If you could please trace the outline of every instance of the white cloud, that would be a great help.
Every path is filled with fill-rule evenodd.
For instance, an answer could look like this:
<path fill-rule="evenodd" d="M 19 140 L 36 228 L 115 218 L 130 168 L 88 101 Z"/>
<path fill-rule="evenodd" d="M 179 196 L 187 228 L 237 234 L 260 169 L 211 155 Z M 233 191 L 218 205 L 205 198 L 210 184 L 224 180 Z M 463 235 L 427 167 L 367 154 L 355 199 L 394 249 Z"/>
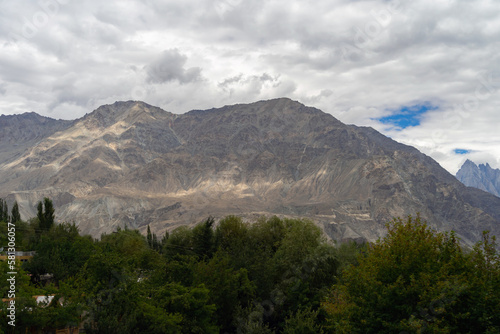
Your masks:
<path fill-rule="evenodd" d="M 183 68 L 187 60 L 187 56 L 183 55 L 176 49 L 162 51 L 160 56 L 146 67 L 147 77 L 146 81 L 149 83 L 163 83 L 176 80 L 180 83 L 184 84 L 200 80 L 201 78 L 201 70 L 199 67 Z"/>
<path fill-rule="evenodd" d="M 20 0 L 0 2 L 0 113 L 8 114 L 35 111 L 41 114 L 69 119 L 79 117 L 103 104 L 120 100 L 139 99 L 177 113 L 198 109 L 283 96 L 287 96 L 330 113 L 347 123 L 372 126 L 395 139 L 415 146 L 436 159 L 453 173 L 465 158 L 489 161 L 493 167 L 500 167 L 500 140 L 497 127 L 500 122 L 500 44 L 500 3 L 489 0 L 467 1 L 454 0 L 444 1 L 419 0 L 410 2 L 374 0 L 357 1 L 339 0 L 319 0 L 313 3 L 295 0 L 250 1 L 244 0 L 96 1 L 43 0 L 37 1 Z M 374 120 L 404 106 L 412 106 L 426 102 L 439 108 L 424 115 L 420 126 L 396 131 Z M 472 150 L 468 155 L 455 155 L 455 148 Z"/>

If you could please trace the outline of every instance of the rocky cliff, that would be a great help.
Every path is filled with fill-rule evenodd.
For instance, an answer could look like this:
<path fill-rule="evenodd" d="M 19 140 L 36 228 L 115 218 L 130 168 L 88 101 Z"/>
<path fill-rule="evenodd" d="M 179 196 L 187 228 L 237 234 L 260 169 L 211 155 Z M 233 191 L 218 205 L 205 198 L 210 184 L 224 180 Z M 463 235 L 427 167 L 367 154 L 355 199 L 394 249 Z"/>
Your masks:
<path fill-rule="evenodd" d="M 472 187 L 483 190 L 500 197 L 500 169 L 495 169 L 491 168 L 489 164 L 483 164 L 477 165 L 473 162 L 467 159 L 466 161 L 456 175 L 457 179 L 467 186 Z"/>
<path fill-rule="evenodd" d="M 485 228 L 500 236 L 500 214 L 492 206 L 500 207 L 500 199 L 482 192 L 482 200 L 430 158 L 411 147 L 397 143 L 372 129 L 343 124 L 330 115 L 288 99 L 283 98 L 206 110 L 195 110 L 179 116 L 138 101 L 119 102 L 101 107 L 55 132 L 46 134 L 21 155 L 0 162 L 0 195 L 19 202 L 24 217 L 33 216 L 36 202 L 46 195 L 54 199 L 58 221 L 75 221 L 83 232 L 96 236 L 124 225 L 143 230 L 148 224 L 158 232 L 183 224 L 192 224 L 210 215 L 218 217 L 234 213 L 252 219 L 262 214 L 312 218 L 334 239 L 366 239 L 372 241 L 385 234 L 384 224 L 394 216 L 404 216 L 418 212 L 439 230 L 455 230 L 468 245 L 478 240 Z"/>

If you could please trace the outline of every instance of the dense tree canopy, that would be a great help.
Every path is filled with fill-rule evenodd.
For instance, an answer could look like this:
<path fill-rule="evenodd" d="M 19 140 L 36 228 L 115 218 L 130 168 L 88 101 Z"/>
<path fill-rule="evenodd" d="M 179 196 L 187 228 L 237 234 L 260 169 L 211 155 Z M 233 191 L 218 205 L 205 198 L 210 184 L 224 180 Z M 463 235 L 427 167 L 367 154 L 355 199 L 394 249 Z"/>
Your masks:
<path fill-rule="evenodd" d="M 344 273 L 342 282 L 336 284 L 328 300 L 324 305 L 329 314 L 333 331 L 341 333 L 396 333 L 403 332 L 414 333 L 423 331 L 437 333 L 500 333 L 500 264 L 493 240 L 485 233 L 483 242 L 479 244 L 470 252 L 464 251 L 453 233 L 438 233 L 429 228 L 418 216 L 414 220 L 411 216 L 405 221 L 396 218 L 388 227 L 387 237 L 371 246 L 359 259 L 359 265 L 348 268 Z"/>
<path fill-rule="evenodd" d="M 37 252 L 32 260 L 22 265 L 17 263 L 17 290 L 18 320 L 16 328 L 8 327 L 4 303 L 0 318 L 0 332 L 24 333 L 32 329 L 52 330 L 82 325 L 88 333 L 405 333 L 500 333 L 500 262 L 494 239 L 485 232 L 482 242 L 470 250 L 464 250 L 453 233 L 438 233 L 429 228 L 420 218 L 396 219 L 388 225 L 388 236 L 372 245 L 349 243 L 337 245 L 328 240 L 313 222 L 301 219 L 281 219 L 277 217 L 264 217 L 249 223 L 236 216 L 228 216 L 218 221 L 210 217 L 193 227 L 181 226 L 159 239 L 148 225 L 145 237 L 138 230 L 120 229 L 97 240 L 79 234 L 76 224 L 40 224 L 41 220 L 54 218 L 53 208 L 44 199 L 38 217 L 27 222 L 18 221 L 20 245 Z M 8 295 L 7 263 L 3 261 L 0 265 L 0 292 L 4 298 Z M 49 305 L 36 305 L 33 295 L 53 295 L 55 301 Z"/>

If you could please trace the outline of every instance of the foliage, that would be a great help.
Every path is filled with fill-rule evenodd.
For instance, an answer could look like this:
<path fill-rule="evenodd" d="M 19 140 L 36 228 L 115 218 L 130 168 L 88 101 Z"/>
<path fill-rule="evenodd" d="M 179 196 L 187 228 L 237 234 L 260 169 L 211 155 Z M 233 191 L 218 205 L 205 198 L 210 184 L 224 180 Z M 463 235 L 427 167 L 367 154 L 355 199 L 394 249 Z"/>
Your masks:
<path fill-rule="evenodd" d="M 324 306 L 329 315 L 332 329 L 340 333 L 376 333 L 413 332 L 460 333 L 500 331 L 498 312 L 494 311 L 499 309 L 500 275 L 498 256 L 493 243 L 487 238 L 470 253 L 464 251 L 453 233 L 438 233 L 430 229 L 418 216 L 414 220 L 411 216 L 405 221 L 396 218 L 388 227 L 388 235 L 370 247 L 359 258 L 359 265 L 350 267 L 344 272 L 343 281 L 335 286 Z"/>
<path fill-rule="evenodd" d="M 54 212 L 55 211 L 53 205 L 52 200 L 48 199 L 50 198 L 45 197 L 43 200 L 43 205 L 41 200 L 37 206 L 37 216 L 39 223 L 39 227 L 41 230 L 48 231 L 53 226 L 55 217 Z"/>
<path fill-rule="evenodd" d="M 6 201 L 4 199 L 0 199 L 0 221 L 3 222 L 8 222 L 9 220 L 8 206 Z"/>
<path fill-rule="evenodd" d="M 319 325 L 317 319 L 319 314 L 319 310 L 312 311 L 310 307 L 302 310 L 300 309 L 294 314 L 288 318 L 286 320 L 283 332 L 285 334 L 320 334 L 324 333 L 322 326 Z"/>
<path fill-rule="evenodd" d="M 19 211 L 19 207 L 17 202 L 18 201 L 14 202 L 11 213 L 11 222 L 15 224 L 16 223 L 20 221 L 21 221 L 20 213 Z"/>
<path fill-rule="evenodd" d="M 156 251 L 161 252 L 165 243 L 169 236 L 168 231 L 165 234 L 161 241 L 159 241 L 156 234 L 151 232 L 150 226 L 148 224 L 147 231 L 147 237 L 146 237 L 148 245 L 150 248 Z"/>
<path fill-rule="evenodd" d="M 120 229 L 97 240 L 79 234 L 75 224 L 47 224 L 55 215 L 50 200 L 39 203 L 38 217 L 27 222 L 16 221 L 19 233 L 17 243 L 36 251 L 35 258 L 17 270 L 16 302 L 20 326 L 14 330 L 21 334 L 33 328 L 49 331 L 79 324 L 83 320 L 87 333 L 353 333 L 434 332 L 439 333 L 500 332 L 500 261 L 494 238 L 485 233 L 482 241 L 469 251 L 464 251 L 453 233 L 436 233 L 417 217 L 405 220 L 396 219 L 388 226 L 388 236 L 372 245 L 349 243 L 336 246 L 327 240 L 315 224 L 305 219 L 281 219 L 277 217 L 263 217 L 249 224 L 239 217 L 229 215 L 217 222 L 211 216 L 193 227 L 181 226 L 159 239 L 148 226 L 145 237 L 136 230 Z M 7 264 L 0 264 L 0 292 L 5 296 L 8 290 L 6 283 Z M 48 305 L 36 305 L 33 295 L 53 295 L 55 301 Z M 42 284 L 37 278 L 44 274 L 52 275 L 54 284 Z M 0 333 L 6 329 L 6 313 L 2 310 Z M 0 222 L 0 230 L 6 228 L 5 222 Z"/>
<path fill-rule="evenodd" d="M 87 236 L 85 237 L 79 235 L 78 230 L 75 224 L 64 223 L 55 226 L 40 237 L 40 241 L 35 248 L 36 253 L 33 259 L 26 264 L 25 268 L 32 273 L 34 282 L 39 282 L 41 275 L 48 274 L 52 274 L 56 283 L 69 277 L 78 272 L 89 258 L 95 247 L 91 238 Z"/>

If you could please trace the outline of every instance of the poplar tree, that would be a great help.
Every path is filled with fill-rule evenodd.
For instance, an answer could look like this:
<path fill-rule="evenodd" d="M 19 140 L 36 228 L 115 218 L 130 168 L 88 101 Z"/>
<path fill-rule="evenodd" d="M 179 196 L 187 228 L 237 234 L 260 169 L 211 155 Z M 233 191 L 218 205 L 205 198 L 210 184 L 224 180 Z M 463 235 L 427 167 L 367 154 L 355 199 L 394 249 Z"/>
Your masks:
<path fill-rule="evenodd" d="M 8 210 L 8 206 L 5 200 L 4 199 L 0 199 L 0 221 L 8 222 L 9 218 Z"/>
<path fill-rule="evenodd" d="M 20 221 L 21 221 L 21 219 L 18 205 L 17 200 L 12 207 L 11 216 L 11 221 L 12 223 L 16 223 Z"/>
<path fill-rule="evenodd" d="M 49 198 L 45 197 L 43 201 L 43 204 L 41 200 L 37 206 L 37 216 L 39 221 L 39 225 L 40 229 L 44 230 L 48 230 L 53 226 L 54 222 L 54 210 L 52 201 Z"/>

